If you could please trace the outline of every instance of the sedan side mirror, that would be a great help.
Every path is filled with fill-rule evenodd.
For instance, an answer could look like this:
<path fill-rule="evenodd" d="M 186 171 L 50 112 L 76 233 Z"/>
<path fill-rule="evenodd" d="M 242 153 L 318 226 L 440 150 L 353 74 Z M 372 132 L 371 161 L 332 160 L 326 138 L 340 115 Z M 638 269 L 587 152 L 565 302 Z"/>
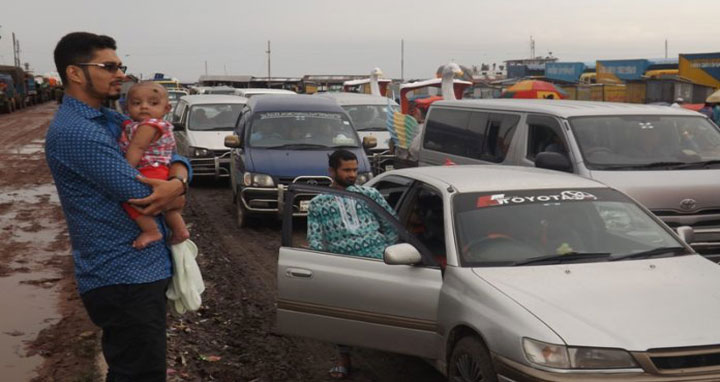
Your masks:
<path fill-rule="evenodd" d="M 384 252 L 384 263 L 391 265 L 414 265 L 419 263 L 422 261 L 422 257 L 416 248 L 410 244 L 406 243 L 400 243 L 402 244 L 397 244 L 387 247 Z"/>
<path fill-rule="evenodd" d="M 226 135 L 224 139 L 224 146 L 230 148 L 240 148 L 241 144 L 240 137 L 236 135 Z"/>
<path fill-rule="evenodd" d="M 568 172 L 572 173 L 572 167 L 570 162 L 568 158 L 564 155 L 556 152 L 551 152 L 545 151 L 537 154 L 535 160 L 535 167 L 540 168 Z"/>
<path fill-rule="evenodd" d="M 694 231 L 692 227 L 688 226 L 681 226 L 676 228 L 676 230 L 681 239 L 687 244 L 691 244 L 694 240 Z"/>
<path fill-rule="evenodd" d="M 184 124 L 179 122 L 173 122 L 174 129 L 177 130 L 184 130 L 185 128 Z"/>
<path fill-rule="evenodd" d="M 376 147 L 377 145 L 377 138 L 373 136 L 365 136 L 362 141 L 362 142 L 364 149 L 368 150 Z"/>

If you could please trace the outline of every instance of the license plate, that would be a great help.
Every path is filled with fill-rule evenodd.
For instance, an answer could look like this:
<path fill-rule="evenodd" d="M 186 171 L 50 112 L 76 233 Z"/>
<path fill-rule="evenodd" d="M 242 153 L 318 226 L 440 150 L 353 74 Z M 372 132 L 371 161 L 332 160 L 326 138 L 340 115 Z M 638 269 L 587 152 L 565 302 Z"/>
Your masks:
<path fill-rule="evenodd" d="M 301 212 L 307 212 L 309 207 L 310 201 L 308 200 L 301 200 L 299 205 L 300 211 Z"/>
<path fill-rule="evenodd" d="M 394 165 L 386 165 L 385 167 L 385 171 L 390 171 L 394 169 Z"/>

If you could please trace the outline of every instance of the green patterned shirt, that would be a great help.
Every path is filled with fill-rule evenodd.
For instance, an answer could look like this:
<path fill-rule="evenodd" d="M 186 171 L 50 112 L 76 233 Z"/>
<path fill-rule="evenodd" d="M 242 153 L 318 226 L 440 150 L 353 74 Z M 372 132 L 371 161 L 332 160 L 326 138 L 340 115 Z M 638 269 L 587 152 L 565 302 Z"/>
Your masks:
<path fill-rule="evenodd" d="M 395 243 L 398 237 L 396 230 L 385 219 L 377 217 L 365 202 L 356 199 L 322 193 L 311 200 L 308 211 L 308 230 L 307 235 L 310 248 L 314 250 L 373 258 L 382 258 L 386 247 Z M 346 191 L 356 192 L 372 199 L 379 205 L 395 216 L 394 212 L 383 197 L 375 188 L 354 185 L 347 187 Z"/>

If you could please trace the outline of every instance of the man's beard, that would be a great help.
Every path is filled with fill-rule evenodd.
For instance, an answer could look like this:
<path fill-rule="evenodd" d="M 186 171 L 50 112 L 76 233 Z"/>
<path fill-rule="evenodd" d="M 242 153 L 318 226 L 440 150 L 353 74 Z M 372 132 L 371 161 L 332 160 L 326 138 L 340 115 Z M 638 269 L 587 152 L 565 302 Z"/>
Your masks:
<path fill-rule="evenodd" d="M 85 69 L 85 73 L 87 80 L 85 89 L 88 93 L 97 98 L 104 100 L 113 100 L 111 101 L 117 100 L 121 97 L 120 93 L 116 94 L 103 94 L 96 89 L 87 69 L 88 68 L 82 67 Z"/>
<path fill-rule="evenodd" d="M 346 188 L 355 184 L 355 180 L 348 181 L 344 181 L 346 180 L 340 178 L 336 178 L 335 181 L 337 184 L 345 188 Z"/>

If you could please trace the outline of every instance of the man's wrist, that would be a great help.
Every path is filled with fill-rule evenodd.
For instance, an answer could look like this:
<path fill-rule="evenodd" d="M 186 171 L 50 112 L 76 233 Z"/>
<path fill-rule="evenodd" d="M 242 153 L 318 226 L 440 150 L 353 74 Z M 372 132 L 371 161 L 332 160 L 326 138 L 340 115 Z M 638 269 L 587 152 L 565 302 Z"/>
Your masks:
<path fill-rule="evenodd" d="M 167 179 L 168 181 L 173 180 L 179 180 L 181 183 L 183 187 L 183 193 L 180 195 L 184 195 L 187 193 L 188 189 L 188 182 L 186 177 L 178 176 L 171 176 Z"/>

